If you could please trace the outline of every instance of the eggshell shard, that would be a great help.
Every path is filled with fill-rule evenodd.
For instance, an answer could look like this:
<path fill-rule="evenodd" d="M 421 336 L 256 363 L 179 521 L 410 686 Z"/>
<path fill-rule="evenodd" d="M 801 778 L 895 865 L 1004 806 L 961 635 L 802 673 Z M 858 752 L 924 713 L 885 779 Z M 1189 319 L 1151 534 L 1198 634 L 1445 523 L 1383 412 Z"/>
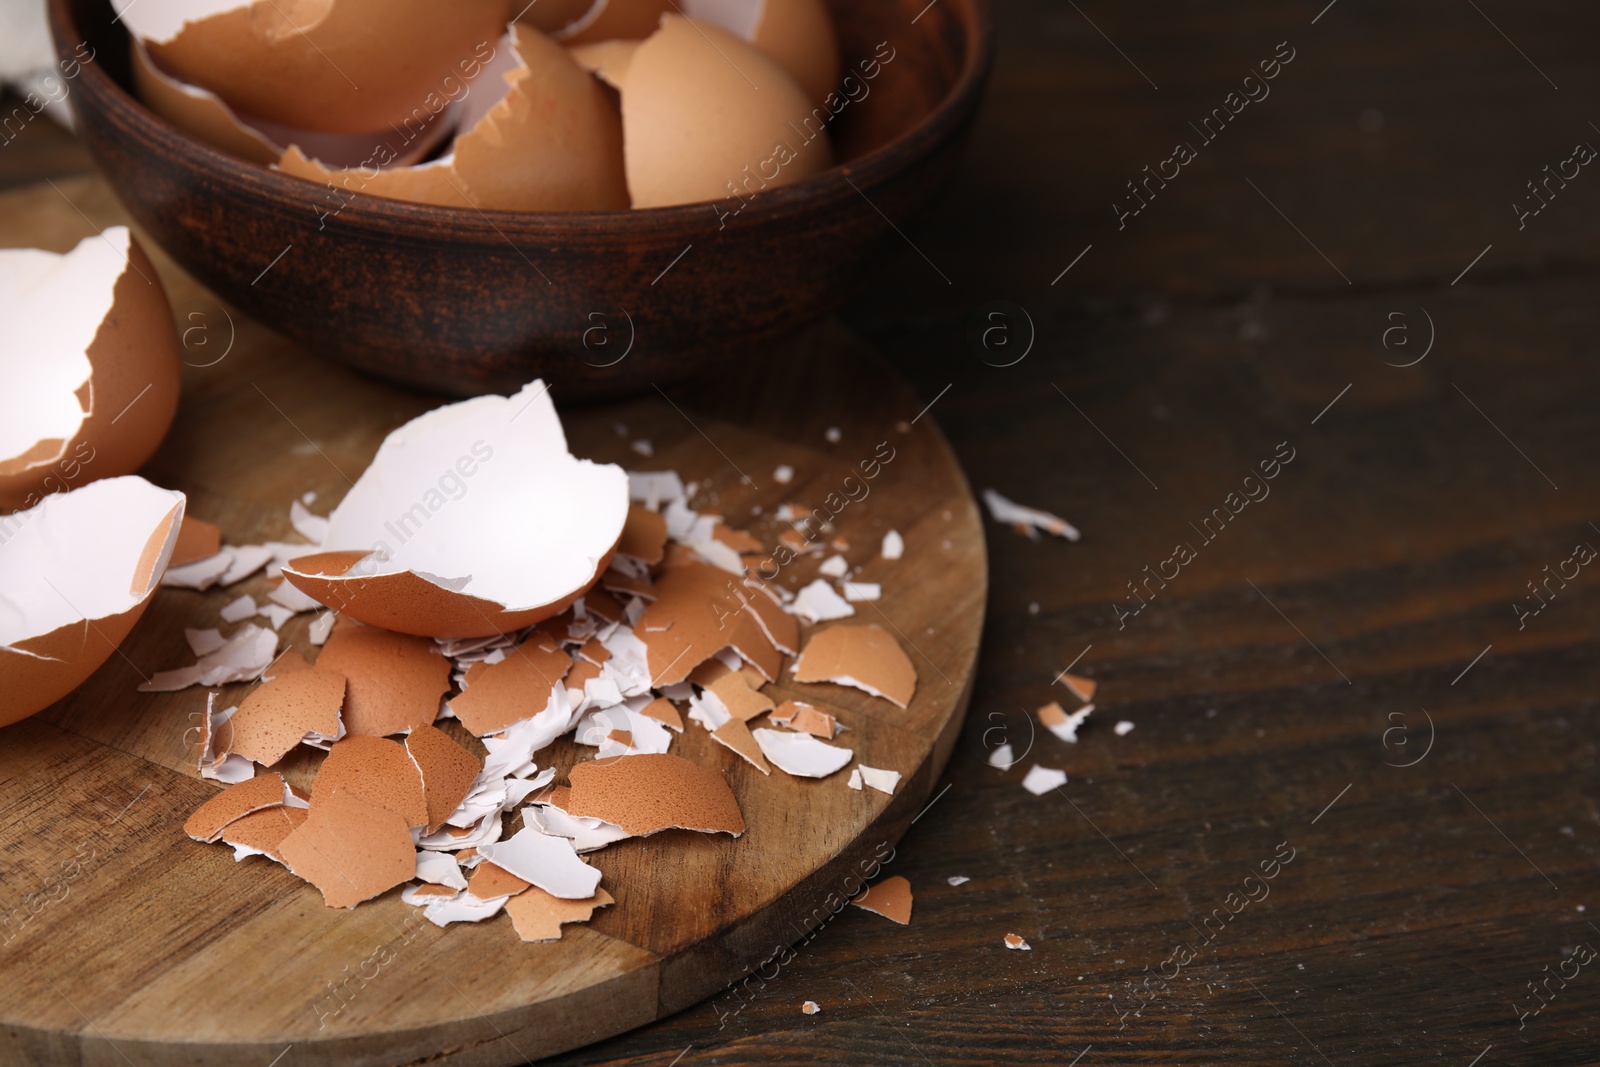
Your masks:
<path fill-rule="evenodd" d="M 44 709 L 80 685 L 113 654 L 143 613 L 175 546 L 186 500 L 182 493 L 159 489 L 140 477 L 127 476 L 95 482 L 74 491 L 54 494 L 27 511 L 0 517 L 0 726 L 8 725 Z"/>
<path fill-rule="evenodd" d="M 617 547 L 618 555 L 633 557 L 645 564 L 653 566 L 660 563 L 664 557 L 668 531 L 666 519 L 659 513 L 635 504 L 630 504 L 621 537 Z"/>
<path fill-rule="evenodd" d="M 713 768 L 700 765 L 673 754 L 645 754 L 579 764 L 570 772 L 571 791 L 563 807 L 570 815 L 602 819 L 622 828 L 633 836 L 646 836 L 671 828 L 727 833 L 738 838 L 747 829 L 735 797 L 722 775 Z"/>
<path fill-rule="evenodd" d="M 252 689 L 230 721 L 232 736 L 229 751 L 266 766 L 274 766 L 310 734 L 336 738 L 340 730 L 340 711 L 345 700 L 346 681 L 343 675 L 329 668 L 286 672 Z"/>
<path fill-rule="evenodd" d="M 579 20 L 594 6 L 594 0 L 537 0 L 528 4 L 517 16 L 518 21 L 531 26 L 547 34 L 551 34 Z"/>
<path fill-rule="evenodd" d="M 221 530 L 213 524 L 185 515 L 180 525 L 178 536 L 168 566 L 174 567 L 216 556 L 221 550 Z"/>
<path fill-rule="evenodd" d="M 421 775 L 405 749 L 400 743 L 380 737 L 352 736 L 334 743 L 322 763 L 315 781 L 312 798 L 314 803 L 334 793 L 345 793 L 402 816 L 409 827 L 426 827 L 429 819 Z"/>
<path fill-rule="evenodd" d="M 501 36 L 507 14 L 505 0 L 460 0 L 444 6 L 424 0 L 304 0 L 288 5 L 272 0 L 244 4 L 227 0 L 116 0 L 117 13 L 132 35 L 142 39 L 157 63 L 183 81 L 213 91 L 238 112 L 293 127 L 340 132 L 370 131 L 403 121 L 429 93 L 449 92 L 450 83 L 473 77 L 485 51 Z"/>
<path fill-rule="evenodd" d="M 406 737 L 405 746 L 421 777 L 426 804 L 428 829 L 430 833 L 436 832 L 457 808 L 469 793 L 482 766 L 480 759 L 457 744 L 443 732 L 432 726 L 418 726 Z"/>
<path fill-rule="evenodd" d="M 579 65 L 599 78 L 613 89 L 620 92 L 626 80 L 628 69 L 640 42 L 633 40 L 610 40 L 575 46 L 570 49 L 571 56 Z"/>
<path fill-rule="evenodd" d="M 626 209 L 629 205 L 624 167 L 621 116 L 603 88 L 564 49 L 536 30 L 516 25 L 462 103 L 459 133 L 446 155 L 415 166 L 387 166 L 383 157 L 362 168 L 341 170 L 316 159 L 314 153 L 292 147 L 276 161 L 284 172 L 351 193 L 486 210 L 579 211 Z"/>
<path fill-rule="evenodd" d="M 561 927 L 567 923 L 588 921 L 597 909 L 614 903 L 613 897 L 603 888 L 597 888 L 593 897 L 580 900 L 569 900 L 556 897 L 537 887 L 531 887 L 507 901 L 505 908 L 519 937 L 525 942 L 559 941 L 562 933 Z"/>
<path fill-rule="evenodd" d="M 917 680 L 915 668 L 894 637 L 874 624 L 862 625 L 837 625 L 814 634 L 795 665 L 795 679 L 800 682 L 831 682 L 855 687 L 888 700 L 903 708 L 907 707 L 914 694 Z"/>
<path fill-rule="evenodd" d="M 219 840 L 234 847 L 236 860 L 253 853 L 259 853 L 279 863 L 284 862 L 280 849 L 283 840 L 306 821 L 309 812 L 302 808 L 279 805 L 257 810 L 234 821 L 224 828 Z"/>
<path fill-rule="evenodd" d="M 593 0 L 592 4 L 577 18 L 552 31 L 553 36 L 565 44 L 573 46 L 613 40 L 638 40 L 646 38 L 655 32 L 663 15 L 677 9 L 674 0 Z"/>
<path fill-rule="evenodd" d="M 655 587 L 657 597 L 641 618 L 634 631 L 645 644 L 653 684 L 658 687 L 684 681 L 693 670 L 723 648 L 731 647 L 758 669 L 767 680 L 775 679 L 783 658 L 763 627 L 756 605 L 765 594 L 745 587 L 739 580 L 710 565 L 692 562 L 667 570 Z"/>
<path fill-rule="evenodd" d="M 789 72 L 813 101 L 821 102 L 841 84 L 841 58 L 837 31 L 826 4 L 819 0 L 682 0 L 682 14 L 718 25 L 750 42 Z"/>
<path fill-rule="evenodd" d="M 912 909 L 913 899 L 909 882 L 905 877 L 896 875 L 885 879 L 872 886 L 850 902 L 855 906 L 882 916 L 902 925 L 909 924 Z"/>
<path fill-rule="evenodd" d="M 785 69 L 747 42 L 718 26 L 670 14 L 662 19 L 661 28 L 638 47 L 627 66 L 621 92 L 627 180 L 634 208 L 646 208 L 746 196 L 820 173 L 833 163 L 823 118 L 814 117 L 812 102 Z"/>
<path fill-rule="evenodd" d="M 573 458 L 545 384 L 536 380 L 512 398 L 490 395 L 435 409 L 388 435 L 373 461 L 331 516 L 322 559 L 291 561 L 282 572 L 293 585 L 345 616 L 404 633 L 440 638 L 486 637 L 511 633 L 561 613 L 596 583 L 609 565 L 624 526 L 628 506 L 627 477 L 618 467 Z"/>
<path fill-rule="evenodd" d="M 757 728 L 751 732 L 763 755 L 779 768 L 792 776 L 815 778 L 827 777 L 849 763 L 854 753 L 851 749 L 829 744 L 809 734 L 783 730 Z"/>
<path fill-rule="evenodd" d="M 244 782 L 228 787 L 209 799 L 189 817 L 184 826 L 185 833 L 195 841 L 213 842 L 219 839 L 228 826 L 253 812 L 284 805 L 289 795 L 288 787 L 281 775 L 274 773 L 252 778 Z"/>
<path fill-rule="evenodd" d="M 317 669 L 344 674 L 348 686 L 342 719 L 347 735 L 385 736 L 432 724 L 438 713 L 440 700 L 450 687 L 451 662 L 436 652 L 432 641 L 375 628 L 340 622 L 330 635 L 317 662 Z"/>
<path fill-rule="evenodd" d="M 549 836 L 528 826 L 509 839 L 479 845 L 478 852 L 486 860 L 499 866 L 511 874 L 558 897 L 569 899 L 585 899 L 594 896 L 602 874 L 578 857 L 571 841 L 564 838 Z"/>
<path fill-rule="evenodd" d="M 33 507 L 48 493 L 71 488 L 74 482 L 129 474 L 142 467 L 162 442 L 176 412 L 181 372 L 180 346 L 168 299 L 151 262 L 124 225 L 84 238 L 71 252 L 60 254 L 34 249 L 0 249 L 0 321 L 6 322 L 6 341 L 0 348 L 0 378 L 7 386 L 0 394 L 0 508 Z"/>
<path fill-rule="evenodd" d="M 450 708 L 468 730 L 480 737 L 503 730 L 517 722 L 534 716 L 545 707 L 555 686 L 559 684 L 573 666 L 573 659 L 557 645 L 536 632 L 527 641 L 507 651 L 504 659 L 496 663 L 481 662 L 473 664 L 466 673 L 463 692 L 450 700 Z"/>
<path fill-rule="evenodd" d="M 315 885 L 327 906 L 350 908 L 415 877 L 416 856 L 405 817 L 344 792 L 336 791 L 325 797 L 314 795 L 307 820 L 282 840 L 278 847 L 286 865 L 296 875 Z"/>
<path fill-rule="evenodd" d="M 485 861 L 477 866 L 468 884 L 467 891 L 481 900 L 488 900 L 498 896 L 514 896 L 529 888 L 531 884 L 491 862 Z"/>

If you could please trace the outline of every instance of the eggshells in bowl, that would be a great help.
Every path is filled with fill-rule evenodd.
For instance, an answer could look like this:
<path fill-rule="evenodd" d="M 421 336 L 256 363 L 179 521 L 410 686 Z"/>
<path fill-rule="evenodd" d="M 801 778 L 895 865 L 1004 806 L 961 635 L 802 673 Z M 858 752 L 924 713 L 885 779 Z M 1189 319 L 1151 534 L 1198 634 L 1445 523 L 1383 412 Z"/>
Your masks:
<path fill-rule="evenodd" d="M 615 553 L 628 512 L 628 480 L 620 467 L 573 458 L 545 384 L 536 380 L 512 398 L 490 395 L 432 410 L 390 434 L 368 468 L 333 513 L 320 552 L 291 561 L 282 572 L 300 590 L 356 620 L 402 633 L 439 638 L 485 637 L 516 631 L 558 614 L 595 584 Z"/>
<path fill-rule="evenodd" d="M 0 726 L 11 724 L 44 709 L 83 683 L 110 656 L 140 618 L 166 567 L 177 538 L 186 500 L 182 493 L 160 489 L 133 475 L 97 481 L 77 490 L 52 495 L 30 510 L 0 518 Z"/>
<path fill-rule="evenodd" d="M 714 200 L 790 184 L 825 171 L 834 162 L 827 134 L 820 124 L 805 126 L 814 106 L 784 68 L 743 39 L 718 26 L 668 14 L 656 33 L 638 45 L 620 78 L 628 187 L 636 209 Z"/>
<path fill-rule="evenodd" d="M 181 349 L 167 296 L 152 264 L 124 225 L 84 239 L 66 255 L 34 249 L 0 249 L 0 321 L 5 323 L 5 340 L 0 350 L 0 508 L 31 507 L 49 494 L 92 479 L 129 474 L 141 467 L 161 443 L 175 415 L 180 385 Z"/>
<path fill-rule="evenodd" d="M 401 123 L 424 98 L 458 75 L 458 65 L 480 46 L 501 38 L 508 13 L 504 0 L 304 0 L 115 0 L 116 13 L 164 71 L 188 83 L 214 92 L 238 113 L 295 128 L 357 133 Z"/>

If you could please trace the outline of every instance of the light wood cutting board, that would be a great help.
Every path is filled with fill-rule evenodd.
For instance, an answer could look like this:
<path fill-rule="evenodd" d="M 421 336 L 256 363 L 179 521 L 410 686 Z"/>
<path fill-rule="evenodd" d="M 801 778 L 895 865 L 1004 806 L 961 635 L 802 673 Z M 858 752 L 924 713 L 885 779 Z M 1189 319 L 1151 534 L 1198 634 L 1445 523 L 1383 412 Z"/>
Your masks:
<path fill-rule="evenodd" d="M 760 775 L 691 724 L 673 751 L 724 770 L 750 826 L 743 839 L 675 832 L 620 843 L 590 857 L 618 902 L 552 945 L 519 943 L 505 918 L 440 930 L 420 923 L 394 892 L 351 912 L 324 908 L 316 891 L 263 858 L 235 864 L 228 849 L 187 840 L 182 821 L 218 787 L 195 774 L 195 726 L 206 693 L 137 694 L 139 676 L 191 662 L 182 628 L 218 625 L 218 609 L 242 592 L 265 594 L 264 577 L 208 594 L 163 589 L 122 649 L 83 688 L 53 708 L 0 734 L 0 1062 L 115 1064 L 515 1064 L 585 1044 L 684 1009 L 758 970 L 824 920 L 874 856 L 883 856 L 924 806 L 949 755 L 970 693 L 987 590 L 982 529 L 966 480 L 923 403 L 842 326 L 830 323 L 718 373 L 620 404 L 562 410 L 575 453 L 637 469 L 674 469 L 703 487 L 694 503 L 769 541 L 783 528 L 771 516 L 783 501 L 816 508 L 884 441 L 896 453 L 862 501 L 845 506 L 835 524 L 862 581 L 883 583 L 883 600 L 859 606 L 859 619 L 896 631 L 920 674 L 916 698 L 906 711 L 842 686 L 767 687 L 775 701 L 798 695 L 840 707 L 859 761 L 905 775 L 895 796 L 846 788 L 844 771 L 820 781 Z M 169 439 L 144 475 L 188 494 L 190 514 L 219 523 L 232 544 L 291 538 L 289 502 L 314 489 L 318 513 L 335 505 L 390 430 L 439 402 L 351 374 L 226 309 L 146 241 L 168 288 L 188 355 L 183 402 Z M 61 250 L 126 217 L 103 182 L 89 177 L 0 195 L 0 244 Z M 541 757 L 564 770 L 594 752 L 561 741 Z M 904 559 L 880 560 L 881 535 L 893 528 L 906 538 Z M 310 651 L 304 615 L 283 625 L 284 644 Z M 786 569 L 792 589 L 815 578 L 820 555 Z M 308 782 L 316 762 L 306 751 L 289 775 Z M 787 486 L 772 478 L 780 463 L 796 470 Z M 650 440 L 651 460 L 630 446 Z"/>

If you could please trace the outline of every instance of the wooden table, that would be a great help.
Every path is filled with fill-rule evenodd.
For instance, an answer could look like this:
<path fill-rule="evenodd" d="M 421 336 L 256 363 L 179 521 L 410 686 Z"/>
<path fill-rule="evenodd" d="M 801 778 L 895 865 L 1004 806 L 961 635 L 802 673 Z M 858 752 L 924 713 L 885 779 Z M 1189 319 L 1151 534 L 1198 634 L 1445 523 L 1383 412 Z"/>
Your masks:
<path fill-rule="evenodd" d="M 940 214 L 846 316 L 918 386 L 978 486 L 1063 514 L 1084 530 L 1082 543 L 1032 542 L 990 523 L 991 600 L 973 712 L 947 773 L 949 788 L 903 840 L 893 865 L 918 894 L 909 928 L 849 908 L 754 997 L 726 995 L 648 1027 L 551 1061 L 563 1065 L 1116 1063 L 1558 1065 L 1600 1063 L 1600 967 L 1569 962 L 1600 943 L 1599 669 L 1600 573 L 1571 562 L 1576 544 L 1599 544 L 1599 370 L 1593 361 L 1600 174 L 1550 181 L 1546 207 L 1521 221 L 1514 208 L 1583 141 L 1599 146 L 1594 6 L 1259 0 L 1229 6 L 1004 1 L 999 6 L 1001 62 L 965 175 Z M 1075 746 L 1029 726 L 1032 708 L 1068 693 L 1051 679 L 1073 660 L 1101 683 L 1097 712 Z M 38 122 L 0 151 L 0 180 L 14 185 L 88 166 Z M 1210 143 L 1195 129 L 1261 62 L 1294 54 Z M 1180 140 L 1196 154 L 1139 206 L 1124 183 L 1164 169 Z M 1068 771 L 1065 789 L 1036 798 L 1018 786 L 1034 762 Z M 1005 773 L 987 763 L 1002 740 L 1021 753 Z M 1267 483 L 1258 464 L 1293 452 Z M 1006 951 L 1006 932 L 1026 937 L 1032 951 Z"/>

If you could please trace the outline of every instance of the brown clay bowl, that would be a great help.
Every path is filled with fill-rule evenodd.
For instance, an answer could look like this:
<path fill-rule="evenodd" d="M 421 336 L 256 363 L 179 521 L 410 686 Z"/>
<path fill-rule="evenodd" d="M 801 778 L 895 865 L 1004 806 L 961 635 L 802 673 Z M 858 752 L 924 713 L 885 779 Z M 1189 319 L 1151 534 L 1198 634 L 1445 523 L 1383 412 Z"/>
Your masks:
<path fill-rule="evenodd" d="M 818 176 L 750 197 L 736 215 L 725 217 L 736 202 L 600 213 L 479 212 L 358 196 L 334 216 L 328 188 L 233 157 L 178 130 L 140 104 L 129 89 L 127 36 L 106 0 L 49 0 L 57 51 L 68 56 L 85 41 L 96 51 L 70 91 L 82 139 L 134 219 L 182 265 L 234 306 L 307 346 L 379 377 L 457 396 L 512 390 L 539 375 L 553 382 L 565 400 L 609 398 L 684 378 L 719 356 L 762 356 L 765 343 L 835 310 L 858 291 L 884 252 L 904 246 L 903 231 L 925 213 L 955 170 L 991 67 L 992 31 L 988 0 L 831 0 L 848 69 L 887 41 L 896 55 L 832 126 L 838 166 Z"/>

